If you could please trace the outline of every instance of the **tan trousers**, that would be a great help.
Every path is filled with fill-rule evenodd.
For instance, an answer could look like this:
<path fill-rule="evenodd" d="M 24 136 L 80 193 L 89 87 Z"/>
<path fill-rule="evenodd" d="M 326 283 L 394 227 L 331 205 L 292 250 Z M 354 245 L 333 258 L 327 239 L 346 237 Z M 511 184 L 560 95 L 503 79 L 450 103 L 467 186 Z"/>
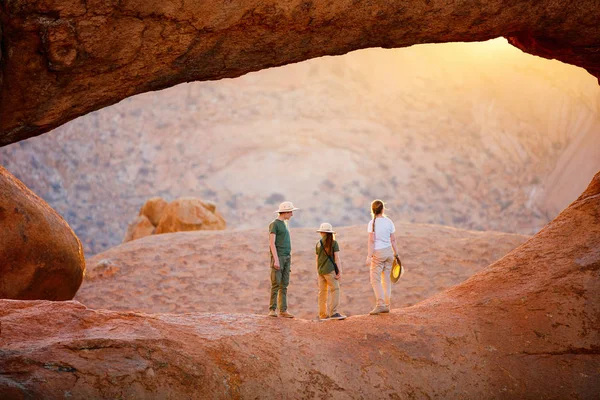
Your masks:
<path fill-rule="evenodd" d="M 370 269 L 370 279 L 374 292 L 376 300 L 376 306 L 381 306 L 390 307 L 391 288 L 392 284 L 391 282 L 390 273 L 393 262 L 393 249 L 390 245 L 390 247 L 374 251 Z"/>
<path fill-rule="evenodd" d="M 340 289 L 339 281 L 335 279 L 335 271 L 325 275 L 318 275 L 319 289 L 318 297 L 319 317 L 322 318 L 326 318 L 337 313 L 337 309 L 339 305 Z"/>

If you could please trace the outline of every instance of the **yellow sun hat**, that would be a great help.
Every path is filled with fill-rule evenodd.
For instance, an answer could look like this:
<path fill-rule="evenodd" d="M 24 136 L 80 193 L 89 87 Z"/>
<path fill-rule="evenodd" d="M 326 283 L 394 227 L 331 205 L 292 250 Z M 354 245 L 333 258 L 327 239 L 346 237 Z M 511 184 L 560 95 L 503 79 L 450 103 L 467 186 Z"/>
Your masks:
<path fill-rule="evenodd" d="M 401 278 L 405 271 L 400 260 L 398 256 L 396 255 L 390 272 L 390 276 L 392 283 L 395 283 Z"/>

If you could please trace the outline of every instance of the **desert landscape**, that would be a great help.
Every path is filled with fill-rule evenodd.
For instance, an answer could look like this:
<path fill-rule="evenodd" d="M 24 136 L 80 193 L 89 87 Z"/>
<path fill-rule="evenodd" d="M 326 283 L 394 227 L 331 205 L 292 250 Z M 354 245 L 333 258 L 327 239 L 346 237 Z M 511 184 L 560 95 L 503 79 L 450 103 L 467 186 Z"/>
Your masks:
<path fill-rule="evenodd" d="M 0 163 L 65 217 L 83 243 L 86 255 L 93 255 L 122 243 L 128 225 L 146 200 L 157 195 L 169 201 L 187 195 L 214 202 L 231 229 L 266 228 L 279 202 L 292 199 L 304 212 L 291 221 L 293 227 L 318 227 L 324 220 L 338 227 L 364 224 L 369 218 L 369 202 L 378 197 L 388 202 L 388 214 L 396 220 L 451 226 L 467 230 L 498 231 L 530 235 L 538 231 L 581 193 L 600 166 L 600 90 L 593 77 L 577 67 L 532 57 L 500 40 L 483 43 L 453 43 L 392 50 L 372 49 L 256 72 L 234 80 L 185 84 L 163 91 L 140 95 L 83 117 L 42 136 L 0 148 Z"/>
<path fill-rule="evenodd" d="M 600 391 L 600 15 L 597 2 L 490 2 L 228 2 L 11 2 L 0 5 L 0 399 L 384 399 L 514 399 L 595 399 Z M 386 213 L 394 220 L 405 275 L 393 286 L 391 312 L 369 316 L 375 300 L 365 264 L 369 204 L 375 197 L 386 200 Z M 267 226 L 285 199 L 300 207 L 291 219 L 292 263 L 288 302 L 295 319 L 267 316 L 270 279 Z M 317 318 L 316 228 L 324 221 L 333 223 L 342 252 L 341 311 L 349 317 L 342 321 Z"/>

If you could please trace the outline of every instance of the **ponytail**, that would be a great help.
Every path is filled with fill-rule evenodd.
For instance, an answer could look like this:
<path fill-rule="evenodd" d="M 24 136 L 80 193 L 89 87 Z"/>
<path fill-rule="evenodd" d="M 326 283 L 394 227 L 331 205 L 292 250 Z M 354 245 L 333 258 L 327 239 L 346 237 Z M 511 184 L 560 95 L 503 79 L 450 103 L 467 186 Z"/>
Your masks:
<path fill-rule="evenodd" d="M 382 200 L 376 199 L 371 204 L 371 214 L 373 218 L 373 229 L 374 239 L 375 237 L 375 224 L 376 218 L 379 214 L 383 215 L 384 207 L 384 203 Z"/>
<path fill-rule="evenodd" d="M 326 233 L 326 235 L 324 243 L 324 249 L 327 255 L 331 257 L 333 256 L 333 242 L 334 238 L 333 237 L 333 233 Z"/>

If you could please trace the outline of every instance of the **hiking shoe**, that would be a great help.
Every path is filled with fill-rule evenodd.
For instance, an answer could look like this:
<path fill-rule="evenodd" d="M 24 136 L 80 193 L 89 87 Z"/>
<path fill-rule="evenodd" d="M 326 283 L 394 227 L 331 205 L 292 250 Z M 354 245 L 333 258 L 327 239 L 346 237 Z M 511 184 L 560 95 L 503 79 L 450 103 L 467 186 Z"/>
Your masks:
<path fill-rule="evenodd" d="M 384 306 L 384 310 L 380 313 L 389 313 L 390 311 L 390 307 L 386 306 L 385 308 Z"/>
<path fill-rule="evenodd" d="M 270 310 L 268 316 L 273 317 L 277 317 L 277 313 L 276 310 Z"/>
<path fill-rule="evenodd" d="M 331 318 L 329 319 L 342 320 L 348 317 L 339 313 L 336 313 L 329 317 Z"/>
<path fill-rule="evenodd" d="M 284 312 L 280 312 L 279 315 L 280 317 L 289 318 L 294 318 L 294 315 L 291 314 L 286 311 L 282 311 Z"/>
<path fill-rule="evenodd" d="M 368 313 L 371 315 L 375 315 L 379 314 L 384 313 L 386 312 L 386 307 L 384 306 L 376 306 L 373 310 Z M 389 311 L 389 310 L 387 311 L 388 313 Z"/>

